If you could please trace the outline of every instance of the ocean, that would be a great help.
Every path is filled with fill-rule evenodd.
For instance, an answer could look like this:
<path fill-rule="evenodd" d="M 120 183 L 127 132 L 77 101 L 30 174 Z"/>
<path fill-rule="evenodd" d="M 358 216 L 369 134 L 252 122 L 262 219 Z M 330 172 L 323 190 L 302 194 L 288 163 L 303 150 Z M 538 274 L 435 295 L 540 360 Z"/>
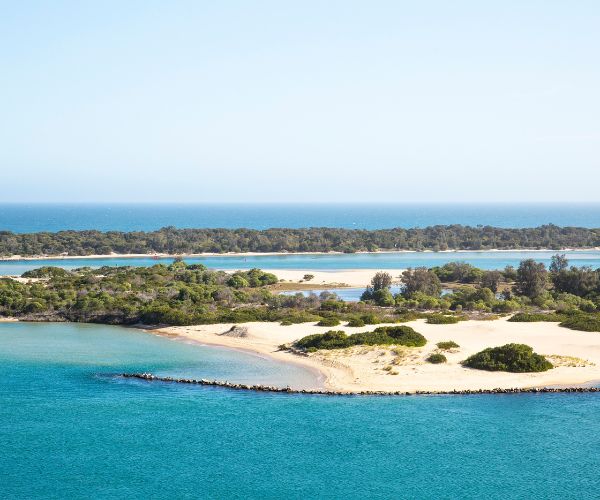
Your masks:
<path fill-rule="evenodd" d="M 534 227 L 551 223 L 562 226 L 600 227 L 600 204 L 401 204 L 312 204 L 0 204 L 0 230 L 24 233 L 47 231 L 94 229 L 104 231 L 114 230 L 125 231 L 148 231 L 170 226 L 181 228 L 244 228 L 265 229 L 275 227 L 299 228 L 306 227 L 331 227 L 373 229 L 401 227 L 405 228 L 452 224 L 471 225 L 488 225 L 500 227 Z"/>
<path fill-rule="evenodd" d="M 0 323 L 0 471 L 0 498 L 122 499 L 171 498 L 481 498 L 597 498 L 600 439 L 598 421 L 600 394 L 577 394 L 374 397 L 337 397 L 250 393 L 213 388 L 123 380 L 116 375 L 129 370 L 150 370 L 163 374 L 209 375 L 234 381 L 287 379 L 293 377 L 313 385 L 314 375 L 238 352 L 182 343 L 123 328 L 93 325 Z"/>

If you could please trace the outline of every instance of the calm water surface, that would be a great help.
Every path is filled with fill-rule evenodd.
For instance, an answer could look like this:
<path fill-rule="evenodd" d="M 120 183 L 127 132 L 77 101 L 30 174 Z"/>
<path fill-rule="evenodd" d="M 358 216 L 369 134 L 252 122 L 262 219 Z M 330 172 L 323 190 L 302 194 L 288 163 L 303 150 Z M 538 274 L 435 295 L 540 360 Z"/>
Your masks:
<path fill-rule="evenodd" d="M 508 265 L 518 267 L 520 260 L 532 258 L 549 265 L 551 258 L 556 252 L 552 251 L 525 252 L 521 251 L 499 252 L 398 252 L 362 254 L 334 254 L 312 255 L 305 254 L 277 255 L 263 255 L 242 257 L 234 256 L 186 257 L 185 261 L 190 264 L 201 263 L 211 268 L 231 270 L 244 269 L 255 267 L 266 269 L 334 270 L 347 269 L 400 269 L 423 266 L 428 267 L 438 266 L 451 261 L 464 261 L 484 269 L 502 269 Z M 149 266 L 159 263 L 170 264 L 174 259 L 156 259 L 149 257 L 139 258 L 76 259 L 53 259 L 22 261 L 0 261 L 0 275 L 19 275 L 28 270 L 47 265 L 63 267 L 69 269 L 87 266 L 93 267 L 108 266 Z M 562 252 L 566 254 L 571 265 L 600 267 L 600 251 L 588 250 L 584 251 Z"/>
<path fill-rule="evenodd" d="M 180 373 L 244 379 L 255 377 L 312 377 L 301 373 L 291 374 L 266 362 L 256 369 L 256 360 L 239 353 L 187 345 L 115 327 L 25 323 L 0 325 L 0 442 L 1 498 L 483 498 L 597 498 L 600 493 L 597 473 L 600 467 L 600 397 L 596 394 L 579 394 L 385 398 L 309 396 L 243 393 L 219 389 L 125 381 L 112 377 L 115 372 L 147 368 L 167 375 Z"/>

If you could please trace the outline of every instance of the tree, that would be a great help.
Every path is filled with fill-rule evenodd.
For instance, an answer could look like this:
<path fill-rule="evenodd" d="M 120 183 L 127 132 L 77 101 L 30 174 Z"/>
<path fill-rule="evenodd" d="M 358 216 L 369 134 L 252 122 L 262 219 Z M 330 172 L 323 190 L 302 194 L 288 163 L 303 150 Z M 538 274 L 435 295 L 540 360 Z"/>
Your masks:
<path fill-rule="evenodd" d="M 437 275 L 432 270 L 423 267 L 413 269 L 409 268 L 402 273 L 402 278 L 403 286 L 402 295 L 407 298 L 418 292 L 431 296 L 439 297 L 441 290 L 441 283 Z"/>
<path fill-rule="evenodd" d="M 514 267 L 510 265 L 507 265 L 504 270 L 503 272 L 504 278 L 508 281 L 515 281 L 517 277 L 517 275 L 516 271 Z"/>
<path fill-rule="evenodd" d="M 516 285 L 516 291 L 521 295 L 523 295 L 533 299 L 539 296 L 545 291 L 547 283 L 547 271 L 543 263 L 539 263 L 532 259 L 526 259 L 521 262 L 517 270 Z"/>
<path fill-rule="evenodd" d="M 556 291 L 560 292 L 564 292 L 583 297 L 598 289 L 600 282 L 598 272 L 587 266 L 580 267 L 580 268 L 572 266 L 570 269 L 562 269 L 558 272 L 553 274 L 552 279 Z"/>
<path fill-rule="evenodd" d="M 378 306 L 387 307 L 394 306 L 395 302 L 394 298 L 388 288 L 385 288 L 374 291 L 372 295 L 372 299 Z"/>
<path fill-rule="evenodd" d="M 503 277 L 502 273 L 498 271 L 486 271 L 483 275 L 480 283 L 482 288 L 487 288 L 491 290 L 491 291 L 495 293 L 498 291 L 498 287 Z"/>
<path fill-rule="evenodd" d="M 380 290 L 389 289 L 392 283 L 392 277 L 389 273 L 385 272 L 377 272 L 371 280 L 372 289 L 375 292 Z"/>
<path fill-rule="evenodd" d="M 568 268 L 568 260 L 565 254 L 556 254 L 551 257 L 551 263 L 549 267 L 549 271 L 554 274 L 558 273 Z"/>

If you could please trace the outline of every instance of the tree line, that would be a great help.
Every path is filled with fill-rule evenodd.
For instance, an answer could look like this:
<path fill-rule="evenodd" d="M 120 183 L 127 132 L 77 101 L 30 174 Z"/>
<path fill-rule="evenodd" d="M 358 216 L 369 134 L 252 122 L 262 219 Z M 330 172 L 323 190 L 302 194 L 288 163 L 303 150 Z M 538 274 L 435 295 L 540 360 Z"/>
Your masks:
<path fill-rule="evenodd" d="M 407 250 L 422 251 L 508 249 L 536 249 L 591 248 L 600 246 L 600 228 L 561 227 L 550 224 L 534 228 L 501 228 L 486 226 L 441 225 L 422 228 L 405 229 L 401 228 L 374 230 L 331 228 L 308 228 L 300 229 L 276 228 L 263 230 L 245 229 L 180 229 L 168 227 L 148 232 L 125 232 L 113 231 L 103 232 L 94 230 L 27 233 L 23 234 L 0 230 L 0 256 L 20 255 L 25 256 L 66 254 L 76 256 L 99 254 L 147 254 L 158 253 L 173 254 L 247 252 L 326 252 L 333 251 L 350 253 L 362 251 L 393 250 Z"/>

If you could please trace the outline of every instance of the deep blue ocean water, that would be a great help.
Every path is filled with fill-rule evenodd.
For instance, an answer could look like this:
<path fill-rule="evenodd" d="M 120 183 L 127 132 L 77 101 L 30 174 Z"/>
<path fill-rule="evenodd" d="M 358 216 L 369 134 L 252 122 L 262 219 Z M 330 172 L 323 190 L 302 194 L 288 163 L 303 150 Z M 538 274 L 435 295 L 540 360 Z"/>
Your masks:
<path fill-rule="evenodd" d="M 505 252 L 484 251 L 480 252 L 406 252 L 339 254 L 301 254 L 277 255 L 185 257 L 187 264 L 201 263 L 210 268 L 233 270 L 257 267 L 263 269 L 337 270 L 344 269 L 400 269 L 423 266 L 428 267 L 438 266 L 451 261 L 464 261 L 484 269 L 502 269 L 508 265 L 517 267 L 522 259 L 533 258 L 548 265 L 555 251 L 515 251 Z M 174 262 L 172 258 L 157 259 L 150 257 L 137 258 L 69 259 L 52 259 L 16 261 L 0 261 L 0 275 L 19 275 L 28 270 L 47 265 L 63 267 L 69 269 L 87 266 L 93 267 L 108 266 L 150 266 L 159 263 L 167 264 Z M 567 255 L 570 265 L 600 267 L 600 250 L 559 252 Z"/>
<path fill-rule="evenodd" d="M 113 377 L 122 371 L 149 369 L 165 374 L 201 374 L 210 372 L 216 377 L 242 380 L 248 377 L 286 378 L 289 368 L 262 362 L 241 353 L 184 344 L 106 325 L 24 324 L 0 324 L 0 498 L 374 498 L 597 498 L 600 493 L 598 478 L 600 467 L 600 394 L 402 397 L 332 397 L 245 393 L 219 389 L 128 381 Z M 294 374 L 310 382 L 312 374 Z"/>
<path fill-rule="evenodd" d="M 371 229 L 401 227 L 423 227 L 439 224 L 488 225 L 500 227 L 533 227 L 550 223 L 563 226 L 600 227 L 600 204 L 388 204 L 312 204 L 167 204 L 163 205 L 151 204 L 0 204 L 0 230 L 8 230 L 21 233 L 44 231 L 95 229 L 104 231 L 111 230 L 131 231 L 142 230 L 153 230 L 168 226 L 183 228 L 249 228 L 264 229 L 274 227 L 334 227 Z"/>

